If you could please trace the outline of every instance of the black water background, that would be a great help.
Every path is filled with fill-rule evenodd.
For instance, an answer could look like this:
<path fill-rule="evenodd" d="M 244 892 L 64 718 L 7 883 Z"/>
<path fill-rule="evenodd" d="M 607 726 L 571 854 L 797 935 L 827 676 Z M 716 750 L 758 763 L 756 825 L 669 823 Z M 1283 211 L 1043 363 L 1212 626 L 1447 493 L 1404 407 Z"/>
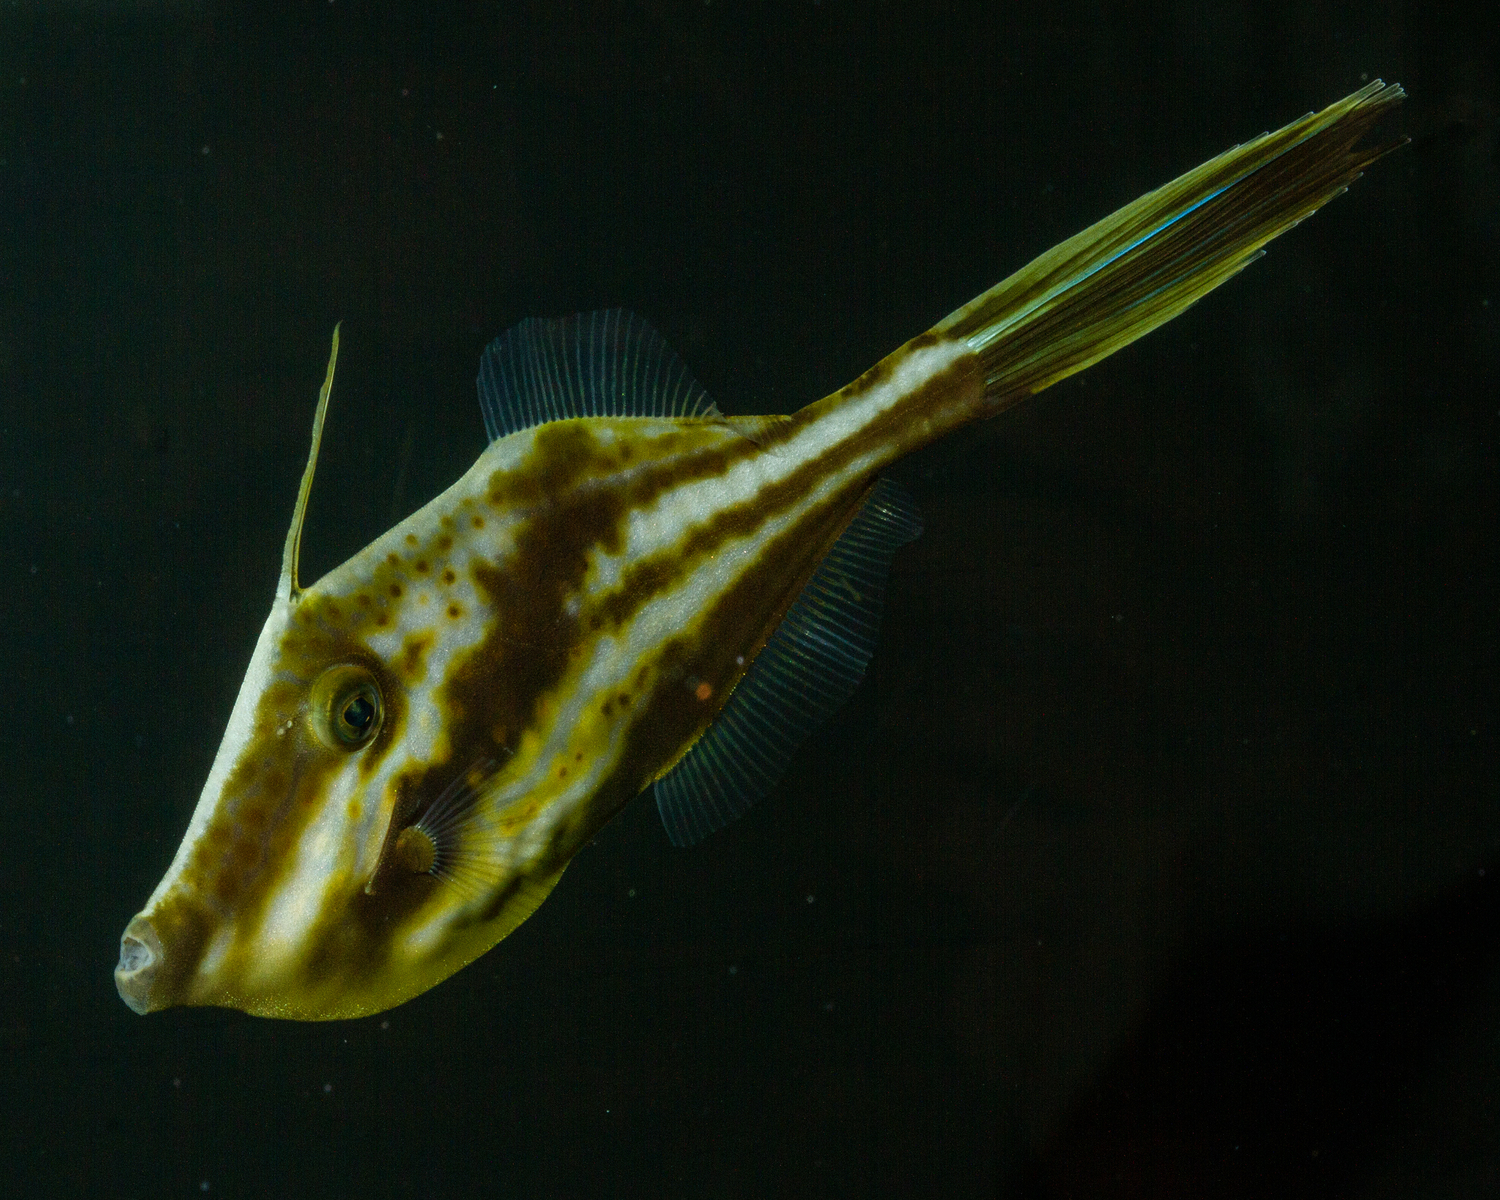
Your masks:
<path fill-rule="evenodd" d="M 1485 1196 L 1499 1194 L 1500 948 L 1496 564 L 1500 223 L 1496 30 L 1397 4 L 965 5 L 534 3 L 442 8 L 323 1 L 309 5 L 8 4 L 0 12 L 0 655 L 8 849 L 0 867 L 1 1193 L 128 1196 Z M 759 810 L 693 853 L 670 849 L 647 802 L 608 827 L 528 925 L 456 979 L 380 1019 L 311 1027 L 182 1010 L 138 1019 L 118 1002 L 110 976 L 119 931 L 167 865 L 201 786 L 272 589 L 331 325 L 345 322 L 339 381 L 304 550 L 309 578 L 338 562 L 465 470 L 483 442 L 471 381 L 483 342 L 520 317 L 627 304 L 658 325 L 727 412 L 785 411 L 828 392 L 1041 249 L 1216 151 L 1354 89 L 1369 74 L 1402 81 L 1412 96 L 1393 126 L 1415 140 L 1235 282 L 1159 333 L 998 422 L 968 431 L 902 465 L 929 532 L 898 561 L 881 648 L 866 684 Z"/>

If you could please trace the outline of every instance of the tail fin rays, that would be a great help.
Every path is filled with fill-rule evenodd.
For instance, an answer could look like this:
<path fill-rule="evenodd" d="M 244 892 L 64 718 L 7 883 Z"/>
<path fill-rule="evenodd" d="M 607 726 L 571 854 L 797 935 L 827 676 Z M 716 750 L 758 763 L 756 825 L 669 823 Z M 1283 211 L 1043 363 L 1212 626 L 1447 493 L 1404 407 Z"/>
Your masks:
<path fill-rule="evenodd" d="M 1405 95 L 1399 87 L 1376 80 L 1337 103 L 1226 152 L 1126 206 L 1050 250 L 945 319 L 935 330 L 967 341 L 983 364 L 987 408 L 995 412 L 1088 366 L 1171 319 L 1260 256 L 1262 247 L 1344 190 L 1371 163 L 1407 139 L 1361 148 L 1356 143 Z"/>

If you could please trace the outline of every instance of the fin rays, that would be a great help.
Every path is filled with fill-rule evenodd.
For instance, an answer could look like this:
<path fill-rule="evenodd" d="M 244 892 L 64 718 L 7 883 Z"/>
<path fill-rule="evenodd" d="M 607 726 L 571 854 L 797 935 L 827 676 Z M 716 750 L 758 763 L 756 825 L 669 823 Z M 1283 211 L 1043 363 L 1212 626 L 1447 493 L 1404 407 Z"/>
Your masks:
<path fill-rule="evenodd" d="M 430 837 L 434 850 L 433 862 L 426 872 L 470 895 L 478 895 L 502 876 L 506 863 L 501 855 L 476 847 L 473 827 L 487 781 L 493 774 L 496 763 L 490 759 L 478 762 L 455 778 L 411 826 Z"/>
<path fill-rule="evenodd" d="M 921 533 L 921 521 L 909 497 L 893 482 L 882 479 L 875 484 L 859 512 L 825 557 L 707 731 L 654 786 L 658 808 L 670 841 L 679 846 L 692 845 L 733 821 L 776 785 L 798 747 L 855 691 L 872 657 L 884 598 L 884 582 L 895 550 Z"/>
<path fill-rule="evenodd" d="M 489 440 L 553 421 L 584 417 L 714 417 L 718 414 L 711 400 L 658 332 L 643 319 L 624 309 L 608 309 L 557 319 L 526 319 L 492 341 L 483 354 L 476 383 Z"/>
<path fill-rule="evenodd" d="M 990 411 L 996 411 L 1081 370 L 1169 320 L 1259 257 L 1263 246 L 1346 189 L 1364 168 L 1405 139 L 1361 149 L 1356 144 L 1405 94 L 1377 80 L 1327 108 L 1232 149 L 1124 207 L 1052 249 L 939 323 L 936 330 L 966 340 L 982 360 Z"/>

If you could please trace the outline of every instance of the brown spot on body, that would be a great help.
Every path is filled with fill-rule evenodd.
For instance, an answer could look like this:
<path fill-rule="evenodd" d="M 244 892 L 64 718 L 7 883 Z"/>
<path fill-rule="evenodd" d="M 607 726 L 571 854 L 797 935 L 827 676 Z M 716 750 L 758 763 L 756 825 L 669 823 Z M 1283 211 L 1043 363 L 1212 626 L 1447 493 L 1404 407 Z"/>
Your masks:
<path fill-rule="evenodd" d="M 404 640 L 399 660 L 400 671 L 408 684 L 417 684 L 425 674 L 425 657 L 435 643 L 435 635 L 429 632 L 411 634 Z"/>
<path fill-rule="evenodd" d="M 442 582 L 446 585 L 450 585 L 456 582 L 456 573 L 450 568 L 446 568 L 442 573 L 441 578 Z"/>

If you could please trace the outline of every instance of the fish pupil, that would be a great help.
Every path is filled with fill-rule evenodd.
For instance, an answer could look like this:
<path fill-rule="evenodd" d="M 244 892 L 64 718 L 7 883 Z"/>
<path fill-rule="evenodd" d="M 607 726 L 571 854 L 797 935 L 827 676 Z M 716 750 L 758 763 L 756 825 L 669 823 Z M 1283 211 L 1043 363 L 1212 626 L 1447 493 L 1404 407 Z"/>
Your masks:
<path fill-rule="evenodd" d="M 375 706 L 367 696 L 357 695 L 343 710 L 342 719 L 349 729 L 357 735 L 362 736 L 368 731 L 375 717 Z"/>

